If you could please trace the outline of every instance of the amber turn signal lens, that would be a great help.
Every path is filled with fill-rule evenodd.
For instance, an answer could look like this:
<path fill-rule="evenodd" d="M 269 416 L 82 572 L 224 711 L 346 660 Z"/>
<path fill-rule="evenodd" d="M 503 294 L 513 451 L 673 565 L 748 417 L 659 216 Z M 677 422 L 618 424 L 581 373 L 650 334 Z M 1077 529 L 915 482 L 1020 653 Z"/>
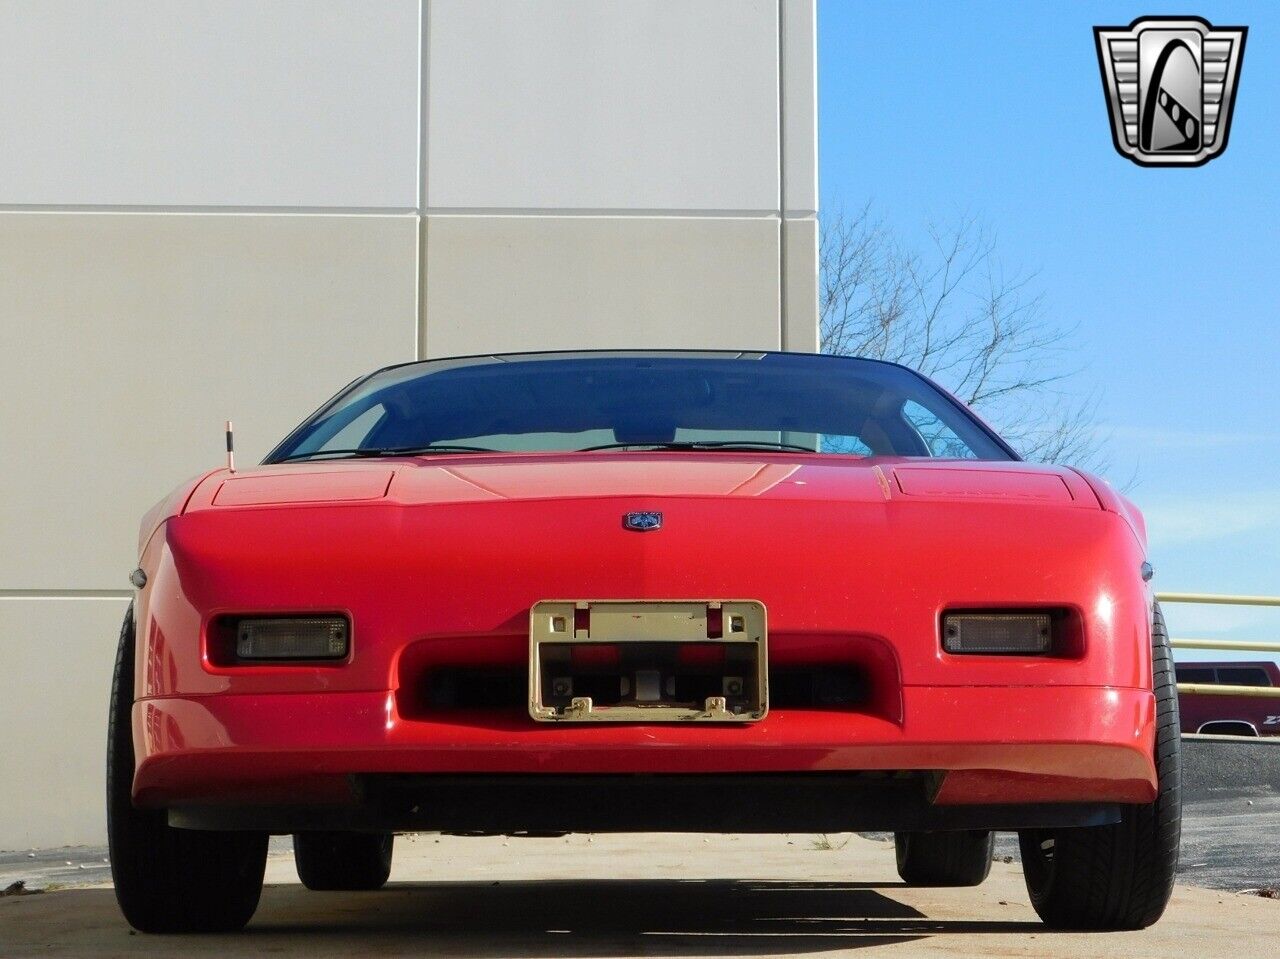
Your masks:
<path fill-rule="evenodd" d="M 1048 613 L 994 613 L 944 614 L 942 629 L 943 647 L 948 653 L 971 654 L 1039 655 L 1051 651 L 1053 640 L 1053 621 Z"/>
<path fill-rule="evenodd" d="M 236 659 L 254 661 L 287 660 L 316 660 L 339 659 L 346 657 L 349 647 L 349 631 L 347 621 L 339 617 L 281 617 L 239 620 L 236 625 Z"/>

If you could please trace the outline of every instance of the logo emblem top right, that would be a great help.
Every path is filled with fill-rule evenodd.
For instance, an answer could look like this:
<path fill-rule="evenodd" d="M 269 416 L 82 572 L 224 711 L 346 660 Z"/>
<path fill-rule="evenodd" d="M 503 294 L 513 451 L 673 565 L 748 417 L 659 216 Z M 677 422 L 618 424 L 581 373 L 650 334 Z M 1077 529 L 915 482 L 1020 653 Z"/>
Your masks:
<path fill-rule="evenodd" d="M 1109 107 L 1114 146 L 1121 155 L 1142 166 L 1197 166 L 1209 162 L 1226 148 L 1248 27 L 1215 27 L 1203 19 L 1190 17 L 1144 17 L 1126 27 L 1094 27 L 1105 96 Z"/>

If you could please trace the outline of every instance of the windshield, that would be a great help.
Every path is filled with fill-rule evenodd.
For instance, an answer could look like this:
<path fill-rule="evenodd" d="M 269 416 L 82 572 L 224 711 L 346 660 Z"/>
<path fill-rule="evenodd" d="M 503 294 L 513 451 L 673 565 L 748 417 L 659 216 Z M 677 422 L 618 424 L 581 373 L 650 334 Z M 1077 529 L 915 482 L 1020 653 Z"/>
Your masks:
<path fill-rule="evenodd" d="M 421 362 L 385 369 L 351 385 L 300 427 L 273 452 L 266 462 L 313 458 L 404 453 L 573 451 L 591 448 L 781 449 L 836 454 L 1007 460 L 1015 458 L 985 427 L 927 380 L 905 368 L 876 361 L 802 354 L 764 353 L 568 353 L 495 356 Z"/>

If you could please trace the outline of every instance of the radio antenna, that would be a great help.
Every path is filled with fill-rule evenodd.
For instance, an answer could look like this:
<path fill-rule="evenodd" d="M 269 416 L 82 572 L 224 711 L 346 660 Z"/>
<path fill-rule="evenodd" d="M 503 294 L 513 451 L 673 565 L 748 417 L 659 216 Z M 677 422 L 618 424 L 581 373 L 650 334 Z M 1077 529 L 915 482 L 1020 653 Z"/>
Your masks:
<path fill-rule="evenodd" d="M 227 468 L 231 473 L 235 473 L 233 425 L 231 420 L 227 420 L 225 424 L 225 430 L 227 461 Z"/>

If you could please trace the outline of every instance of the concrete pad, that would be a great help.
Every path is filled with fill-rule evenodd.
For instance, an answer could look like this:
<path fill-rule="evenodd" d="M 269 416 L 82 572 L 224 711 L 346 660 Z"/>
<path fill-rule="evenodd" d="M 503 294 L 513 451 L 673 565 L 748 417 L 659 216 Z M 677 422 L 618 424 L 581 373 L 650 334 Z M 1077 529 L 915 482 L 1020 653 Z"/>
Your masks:
<path fill-rule="evenodd" d="M 735 956 L 838 955 L 878 947 L 891 956 L 1161 957 L 1183 955 L 1206 959 L 1263 955 L 1280 939 L 1280 902 L 1181 886 L 1163 922 L 1143 932 L 1114 934 L 1053 933 L 1039 923 L 1029 905 L 1018 867 L 997 861 L 987 883 L 972 890 L 907 889 L 895 877 L 891 845 L 858 837 L 766 836 L 628 835 L 550 839 L 419 837 L 398 839 L 391 885 L 377 893 L 310 893 L 297 884 L 289 854 L 273 853 L 261 908 L 245 933 L 228 936 L 155 937 L 131 933 L 118 913 L 110 887 L 98 886 L 0 898 L 0 955 L 102 957 L 124 955 L 251 957 L 269 953 L 317 958 L 335 956 L 549 957 L 554 956 Z"/>

